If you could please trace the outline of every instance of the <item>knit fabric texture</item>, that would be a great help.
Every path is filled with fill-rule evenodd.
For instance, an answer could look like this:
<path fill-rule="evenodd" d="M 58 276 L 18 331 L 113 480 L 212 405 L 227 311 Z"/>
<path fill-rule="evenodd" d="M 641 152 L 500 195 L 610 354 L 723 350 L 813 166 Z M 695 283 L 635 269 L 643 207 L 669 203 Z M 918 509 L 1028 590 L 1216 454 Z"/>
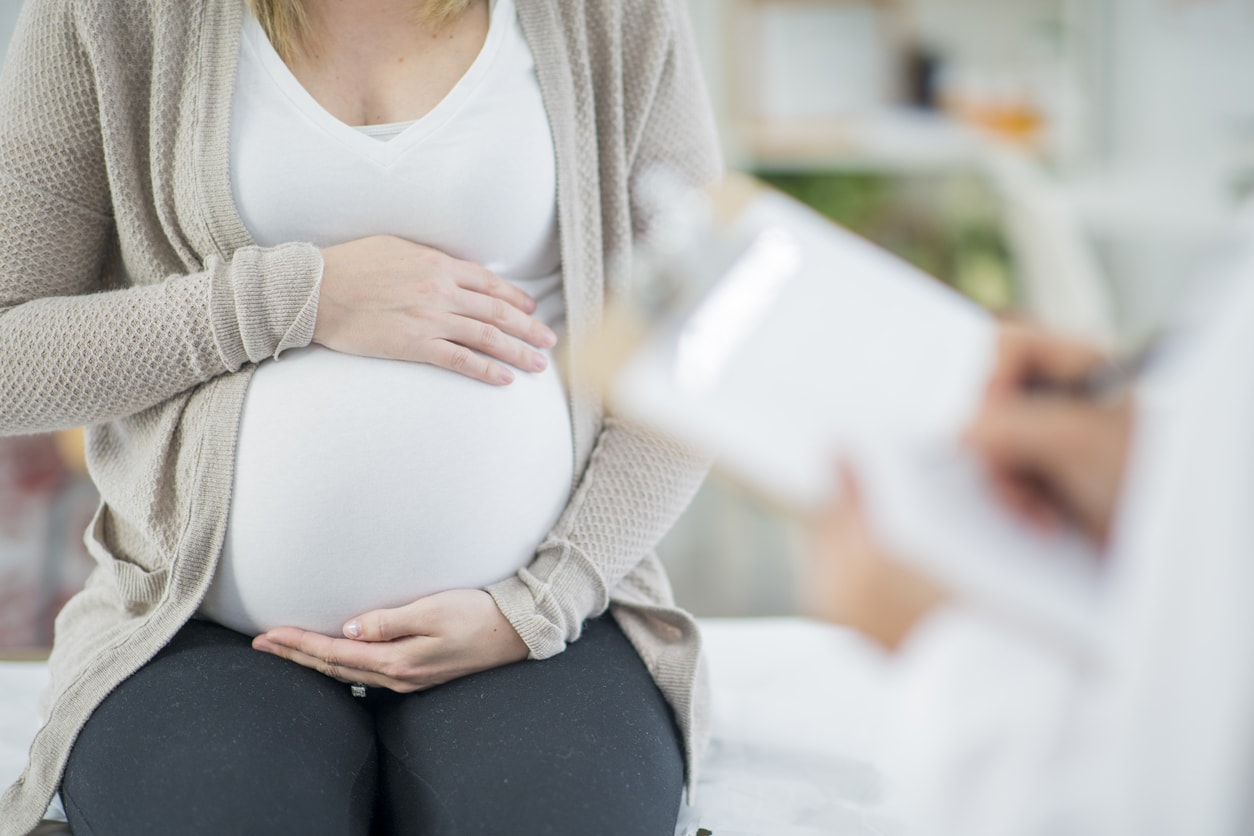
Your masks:
<path fill-rule="evenodd" d="M 252 369 L 312 340 L 322 268 L 321 252 L 308 242 L 261 249 L 251 241 L 236 212 L 229 183 L 228 124 L 244 5 L 242 0 L 26 0 L 0 82 L 0 434 L 31 433 L 87 424 L 89 468 L 104 500 L 85 538 L 99 566 L 58 620 L 45 725 L 35 737 L 27 770 L 0 798 L 0 836 L 25 834 L 36 825 L 58 785 L 67 752 L 87 717 L 113 688 L 152 657 L 195 612 L 214 572 L 228 518 L 239 418 Z M 633 242 L 651 221 L 641 182 L 655 165 L 694 185 L 710 184 L 722 173 L 716 138 L 682 0 L 518 0 L 519 15 L 535 59 L 556 148 L 561 249 L 570 333 L 562 350 L 578 353 L 582 337 L 597 331 L 606 302 L 629 291 Z M 699 636 L 693 619 L 676 607 L 654 546 L 690 501 L 705 471 L 693 454 L 604 413 L 595 388 L 573 371 L 569 380 L 576 475 L 568 508 L 529 566 L 488 590 L 537 658 L 553 657 L 578 637 L 584 619 L 611 610 L 675 711 L 687 748 L 690 790 L 706 725 Z"/>

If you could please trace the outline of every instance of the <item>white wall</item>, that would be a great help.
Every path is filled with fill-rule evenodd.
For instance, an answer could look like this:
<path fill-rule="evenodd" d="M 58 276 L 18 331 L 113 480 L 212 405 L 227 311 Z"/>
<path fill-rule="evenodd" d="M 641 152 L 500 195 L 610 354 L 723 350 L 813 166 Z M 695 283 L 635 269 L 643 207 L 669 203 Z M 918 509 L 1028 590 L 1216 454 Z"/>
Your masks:
<path fill-rule="evenodd" d="M 1113 140 L 1116 152 L 1144 162 L 1218 166 L 1238 133 L 1254 129 L 1254 95 L 1254 4 L 1245 0 L 1212 0 L 1190 3 L 1150 2 L 1146 0 L 1106 0 L 1114 9 L 1109 48 L 1113 63 L 1111 114 L 1115 120 Z"/>
<path fill-rule="evenodd" d="M 1049 37 L 1061 15 L 1061 0 L 912 0 L 905 4 L 914 27 L 931 45 L 952 56 L 978 62 L 992 68 L 1020 66 L 1026 54 L 1037 46 L 1042 38 Z"/>
<path fill-rule="evenodd" d="M 1237 183 L 1249 177 L 1254 137 L 1254 3 L 1249 0 L 1210 0 L 1186 3 L 1170 0 L 1076 0 L 1091 32 L 1090 54 L 1102 146 L 1099 158 L 1112 181 L 1108 202 L 1116 209 L 1096 224 L 1129 332 L 1143 331 L 1167 314 L 1188 283 L 1238 197 Z M 1112 229 L 1102 232 L 1107 220 L 1113 221 Z"/>
<path fill-rule="evenodd" d="M 1254 0 L 904 0 L 893 5 L 905 13 L 910 29 L 949 60 L 954 79 L 980 87 L 1023 84 L 1049 91 L 1050 100 L 1040 102 L 1053 116 L 1055 149 L 1060 152 L 1057 170 L 1070 184 L 1114 280 L 1124 330 L 1135 332 L 1151 325 L 1168 311 L 1181 292 L 1212 235 L 1232 211 L 1240 188 L 1254 192 Z M 725 51 L 726 16 L 736 3 L 725 0 L 688 0 L 717 110 L 726 117 L 729 102 L 746 93 L 728 82 L 728 68 L 738 57 Z M 736 140 L 724 118 L 725 145 L 733 162 L 741 160 Z"/>

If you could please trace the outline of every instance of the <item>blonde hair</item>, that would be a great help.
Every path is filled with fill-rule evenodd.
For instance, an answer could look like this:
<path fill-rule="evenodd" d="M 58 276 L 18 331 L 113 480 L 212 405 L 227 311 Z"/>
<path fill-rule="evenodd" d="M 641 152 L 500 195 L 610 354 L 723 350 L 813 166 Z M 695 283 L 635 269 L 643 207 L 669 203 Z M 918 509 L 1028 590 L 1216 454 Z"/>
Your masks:
<path fill-rule="evenodd" d="M 276 50 L 284 59 L 288 59 L 309 45 L 312 35 L 309 17 L 303 0 L 247 0 L 249 8 L 260 23 Z M 423 0 L 417 14 L 422 21 L 439 25 L 449 22 L 467 9 L 474 0 Z"/>

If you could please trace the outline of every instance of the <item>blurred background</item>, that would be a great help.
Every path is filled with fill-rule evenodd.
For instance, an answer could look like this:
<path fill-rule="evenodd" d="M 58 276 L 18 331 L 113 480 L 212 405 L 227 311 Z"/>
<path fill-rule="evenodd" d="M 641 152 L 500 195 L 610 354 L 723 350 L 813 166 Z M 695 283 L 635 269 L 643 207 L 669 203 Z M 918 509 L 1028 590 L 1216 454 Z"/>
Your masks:
<path fill-rule="evenodd" d="M 1254 0 L 689 0 L 729 165 L 762 178 L 920 266 L 990 308 L 1017 311 L 1068 332 L 1134 346 L 1171 314 L 1254 188 Z M 701 615 L 775 614 L 795 611 L 794 576 L 800 553 L 798 532 L 714 478 L 664 548 L 681 600 Z"/>
<path fill-rule="evenodd" d="M 1254 188 L 1254 0 L 688 0 L 729 166 L 761 177 L 840 223 L 893 250 L 991 309 L 1016 311 L 1078 334 L 1132 344 L 1168 316 Z M 0 648 L 47 644 L 53 614 L 91 568 L 80 535 L 95 504 L 90 483 L 77 465 L 81 443 L 72 435 L 0 439 Z M 703 617 L 794 613 L 794 576 L 800 556 L 798 531 L 715 476 L 662 547 L 681 602 Z M 0 55 L 22 2 L 0 0 Z"/>

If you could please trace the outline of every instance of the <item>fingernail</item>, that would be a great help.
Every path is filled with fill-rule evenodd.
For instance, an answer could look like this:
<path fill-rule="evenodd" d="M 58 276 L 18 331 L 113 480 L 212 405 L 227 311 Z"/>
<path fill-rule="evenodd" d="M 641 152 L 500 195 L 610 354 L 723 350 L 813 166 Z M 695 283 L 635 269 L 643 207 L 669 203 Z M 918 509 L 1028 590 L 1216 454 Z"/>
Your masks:
<path fill-rule="evenodd" d="M 360 621 L 356 620 L 352 620 L 345 625 L 344 632 L 349 636 L 353 638 L 360 638 L 362 633 Z"/>
<path fill-rule="evenodd" d="M 513 373 L 507 369 L 501 369 L 496 376 L 497 381 L 502 384 L 509 384 L 513 382 L 515 378 Z"/>
<path fill-rule="evenodd" d="M 537 355 L 533 356 L 532 365 L 535 371 L 543 371 L 547 366 L 547 359 L 542 355 Z"/>
<path fill-rule="evenodd" d="M 546 329 L 543 334 L 542 343 L 542 347 L 551 347 L 557 344 L 557 336 L 552 330 Z"/>

